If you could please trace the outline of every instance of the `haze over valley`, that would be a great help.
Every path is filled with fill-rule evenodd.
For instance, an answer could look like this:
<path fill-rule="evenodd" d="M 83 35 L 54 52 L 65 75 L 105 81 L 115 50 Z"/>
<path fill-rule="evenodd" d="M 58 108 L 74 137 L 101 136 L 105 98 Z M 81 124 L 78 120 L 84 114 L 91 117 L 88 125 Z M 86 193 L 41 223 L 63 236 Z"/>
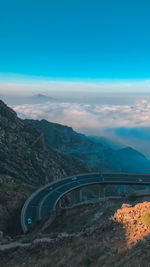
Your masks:
<path fill-rule="evenodd" d="M 17 113 L 20 118 L 35 119 L 41 120 L 45 119 L 51 122 L 54 122 L 69 126 L 78 132 L 90 136 L 104 137 L 109 143 L 109 141 L 117 147 L 122 148 L 126 146 L 130 146 L 144 154 L 150 159 L 150 94 L 126 93 L 93 93 L 93 94 L 81 92 L 80 94 L 67 94 L 63 93 L 59 95 L 55 94 L 52 98 L 50 95 L 38 94 L 28 96 L 2 95 L 1 98 L 7 102 Z"/>

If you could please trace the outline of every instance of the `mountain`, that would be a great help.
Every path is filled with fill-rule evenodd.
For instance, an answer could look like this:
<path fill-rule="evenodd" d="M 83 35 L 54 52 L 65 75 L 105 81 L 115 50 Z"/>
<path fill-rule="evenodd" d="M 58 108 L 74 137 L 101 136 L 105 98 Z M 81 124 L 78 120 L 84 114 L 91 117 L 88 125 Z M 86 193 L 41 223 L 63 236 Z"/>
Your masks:
<path fill-rule="evenodd" d="M 54 98 L 52 98 L 52 97 L 41 94 L 35 94 L 37 95 L 29 96 L 14 96 L 0 95 L 0 99 L 8 105 L 12 106 L 15 105 L 32 104 L 42 104 L 46 102 L 53 102 L 58 100 Z"/>
<path fill-rule="evenodd" d="M 146 173 L 150 173 L 150 160 L 146 158 L 143 154 L 136 150 L 130 147 L 126 147 L 122 149 L 121 149 L 117 152 L 118 156 L 120 159 L 122 167 L 122 171 L 124 171 L 128 170 L 128 172 Z"/>
<path fill-rule="evenodd" d="M 137 157 L 141 159 L 143 158 L 144 160 L 146 158 L 142 153 L 130 147 L 127 147 L 123 148 L 119 150 L 118 149 L 119 156 L 124 157 L 132 157 L 130 158 L 134 157 Z"/>
<path fill-rule="evenodd" d="M 49 122 L 45 120 L 40 121 L 28 120 L 23 120 L 17 117 L 17 114 L 2 101 L 0 99 L 0 229 L 6 233 L 20 233 L 20 214 L 21 208 L 24 202 L 36 188 L 50 181 L 70 175 L 92 171 L 116 171 L 150 173 L 150 162 L 144 155 L 130 147 L 126 147 L 122 149 L 116 150 L 104 145 L 99 141 L 92 141 L 85 136 L 77 133 L 71 127 Z"/>
<path fill-rule="evenodd" d="M 65 154 L 79 152 L 88 151 L 92 149 L 100 151 L 101 148 L 102 150 L 103 145 L 99 144 L 98 145 L 88 139 L 74 131 L 71 127 L 66 126 L 56 123 L 49 122 L 45 120 L 37 121 L 39 120 L 25 120 L 30 122 L 44 134 L 44 138 L 47 144 L 51 147 L 52 147 Z"/>
<path fill-rule="evenodd" d="M 119 142 L 124 145 L 119 148 L 126 146 L 127 143 L 129 147 L 130 146 L 133 147 L 137 150 L 140 151 L 150 159 L 150 127 L 142 126 L 137 127 L 133 126 L 134 127 L 126 127 L 112 128 L 107 130 L 107 134 L 109 134 L 110 139 L 113 137 L 114 142 Z"/>
<path fill-rule="evenodd" d="M 100 155 L 104 149 L 103 145 L 99 143 L 100 144 L 97 144 L 88 139 L 74 131 L 71 127 L 66 126 L 55 123 L 52 123 L 45 120 L 37 121 L 39 120 L 26 120 L 31 123 L 42 132 L 43 132 L 45 141 L 48 146 L 66 155 L 71 155 L 85 162 L 89 167 L 93 168 L 98 159 L 98 163 Z"/>
<path fill-rule="evenodd" d="M 21 234 L 20 217 L 21 209 L 25 201 L 39 186 L 56 179 L 84 172 L 89 172 L 89 169 L 83 162 L 68 155 L 64 155 L 50 147 L 47 146 L 43 138 L 43 134 L 33 125 L 28 121 L 22 120 L 18 118 L 15 112 L 0 100 L 0 235 L 2 232 L 8 235 Z"/>
<path fill-rule="evenodd" d="M 1 101 L 0 102 L 0 175 L 8 175 L 16 179 L 29 184 L 35 185 L 39 185 L 47 183 L 49 181 L 77 173 L 86 172 L 90 169 L 82 162 L 70 156 L 61 154 L 61 153 L 47 146 L 43 138 L 43 134 L 32 124 L 28 121 L 19 119 L 14 111 Z"/>
<path fill-rule="evenodd" d="M 44 134 L 44 139 L 47 145 L 60 152 L 66 155 L 71 155 L 83 161 L 94 171 L 104 171 L 125 172 L 129 172 L 150 173 L 150 161 L 144 155 L 130 147 L 122 148 L 124 149 L 118 149 L 116 146 L 114 150 L 111 145 L 107 142 L 101 142 L 101 138 L 88 137 L 82 134 L 77 133 L 70 127 L 54 123 L 49 122 L 45 120 L 37 121 L 39 120 L 28 120 Z"/>
<path fill-rule="evenodd" d="M 34 103 L 37 104 L 35 103 L 39 104 L 37 103 L 42 103 L 50 101 L 50 102 L 53 101 L 57 101 L 53 98 L 42 94 L 35 94 L 37 95 L 33 95 L 33 96 L 29 98 L 29 101 Z"/>
<path fill-rule="evenodd" d="M 116 171 L 148 173 L 150 172 L 150 162 L 144 155 L 129 147 L 117 150 L 105 146 L 101 143 L 90 140 L 86 137 L 77 133 L 70 127 L 61 125 L 56 123 L 52 123 L 45 120 L 40 121 L 34 120 L 23 120 L 19 119 L 14 111 L 4 104 L 4 102 L 0 101 L 0 173 L 10 175 L 10 176 L 29 184 L 36 185 L 44 184 L 54 179 L 77 173 L 86 172 L 90 170 L 95 171 Z"/>
<path fill-rule="evenodd" d="M 123 144 L 119 143 L 121 142 L 116 142 L 116 139 L 115 141 L 107 137 L 101 136 L 88 136 L 88 140 L 89 139 L 96 143 L 101 143 L 104 147 L 109 148 L 116 150 L 117 150 L 123 147 Z"/>

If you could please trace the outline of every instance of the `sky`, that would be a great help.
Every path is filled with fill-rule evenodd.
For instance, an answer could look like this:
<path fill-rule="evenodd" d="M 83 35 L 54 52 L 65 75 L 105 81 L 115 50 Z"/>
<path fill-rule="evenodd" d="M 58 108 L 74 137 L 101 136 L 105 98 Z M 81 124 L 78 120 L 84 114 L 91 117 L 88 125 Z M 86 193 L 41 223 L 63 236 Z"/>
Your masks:
<path fill-rule="evenodd" d="M 68 0 L 35 0 L 0 0 L 0 97 L 6 100 L 22 118 L 45 119 L 71 126 L 78 131 L 90 135 L 100 135 L 113 136 L 116 140 L 141 147 L 150 156 L 150 127 L 150 44 L 150 0 L 144 0 Z M 34 103 L 27 97 L 41 93 L 55 98 L 52 102 L 47 100 L 43 103 Z M 11 100 L 7 98 L 3 96 L 11 96 Z"/>
<path fill-rule="evenodd" d="M 90 1 L 80 0 L 57 0 L 53 1 L 49 0 L 45 0 L 41 1 L 37 0 L 0 0 L 0 78 L 1 82 L 13 81 L 17 82 L 21 79 L 24 84 L 27 80 L 42 81 L 48 80 L 51 81 L 82 81 L 86 82 L 109 81 L 111 82 L 123 80 L 124 83 L 128 80 L 149 80 L 150 76 L 150 21 L 149 17 L 150 11 L 150 4 L 149 0 L 94 0 Z"/>

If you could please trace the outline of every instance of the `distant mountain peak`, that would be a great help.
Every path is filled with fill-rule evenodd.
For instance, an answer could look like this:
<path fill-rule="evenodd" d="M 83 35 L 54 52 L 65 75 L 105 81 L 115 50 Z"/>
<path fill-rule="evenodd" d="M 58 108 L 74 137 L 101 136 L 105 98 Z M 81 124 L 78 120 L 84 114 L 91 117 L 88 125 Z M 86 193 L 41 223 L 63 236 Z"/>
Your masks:
<path fill-rule="evenodd" d="M 119 152 L 123 153 L 121 154 L 125 154 L 128 155 L 126 154 L 130 155 L 129 154 L 133 156 L 140 156 L 144 158 L 145 158 L 145 155 L 140 152 L 129 146 L 127 147 L 125 147 L 119 150 Z"/>
<path fill-rule="evenodd" d="M 41 94 L 37 94 L 32 96 L 34 99 L 35 97 L 38 98 L 47 98 L 48 96 Z"/>
<path fill-rule="evenodd" d="M 36 103 L 44 102 L 51 101 L 57 101 L 55 99 L 49 96 L 42 94 L 38 93 L 40 94 L 33 95 L 31 98 L 31 100 L 35 102 Z"/>

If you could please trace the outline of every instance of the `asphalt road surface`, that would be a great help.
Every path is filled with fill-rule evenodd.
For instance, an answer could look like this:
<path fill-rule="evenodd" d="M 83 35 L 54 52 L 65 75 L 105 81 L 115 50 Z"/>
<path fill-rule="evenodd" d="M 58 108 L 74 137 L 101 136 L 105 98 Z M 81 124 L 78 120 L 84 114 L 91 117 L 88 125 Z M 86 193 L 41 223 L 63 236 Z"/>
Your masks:
<path fill-rule="evenodd" d="M 150 174 L 141 174 L 119 173 L 91 173 L 87 174 L 83 174 L 69 177 L 47 184 L 36 191 L 30 196 L 25 203 L 22 209 L 21 216 L 21 225 L 24 233 L 29 230 L 30 226 L 28 223 L 28 219 L 31 219 L 32 225 L 34 225 L 34 222 L 38 220 L 44 219 L 50 215 L 50 213 L 56 209 L 56 205 L 61 197 L 67 193 L 75 189 L 94 184 L 125 185 L 150 185 Z"/>

